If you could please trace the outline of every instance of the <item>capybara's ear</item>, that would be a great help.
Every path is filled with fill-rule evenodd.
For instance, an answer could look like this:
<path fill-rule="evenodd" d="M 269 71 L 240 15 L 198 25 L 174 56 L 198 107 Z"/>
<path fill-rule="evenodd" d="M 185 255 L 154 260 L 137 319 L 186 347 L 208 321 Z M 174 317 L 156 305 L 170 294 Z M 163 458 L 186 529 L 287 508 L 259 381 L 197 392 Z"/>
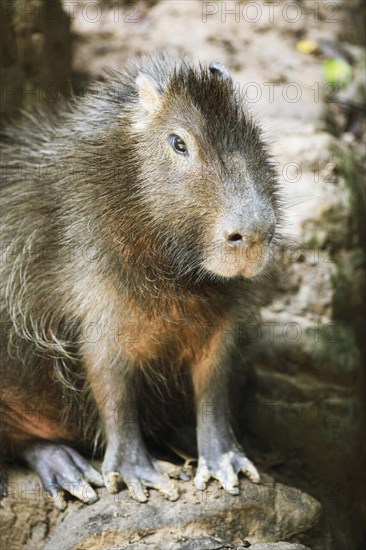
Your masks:
<path fill-rule="evenodd" d="M 141 105 L 147 112 L 152 113 L 156 111 L 159 107 L 162 100 L 162 96 L 159 87 L 158 83 L 149 75 L 141 71 L 136 78 L 136 84 L 138 88 L 138 92 Z"/>
<path fill-rule="evenodd" d="M 219 62 L 218 61 L 214 61 L 209 64 L 209 70 L 211 74 L 216 75 L 218 76 L 224 80 L 230 81 L 232 78 L 230 73 L 226 67 Z"/>

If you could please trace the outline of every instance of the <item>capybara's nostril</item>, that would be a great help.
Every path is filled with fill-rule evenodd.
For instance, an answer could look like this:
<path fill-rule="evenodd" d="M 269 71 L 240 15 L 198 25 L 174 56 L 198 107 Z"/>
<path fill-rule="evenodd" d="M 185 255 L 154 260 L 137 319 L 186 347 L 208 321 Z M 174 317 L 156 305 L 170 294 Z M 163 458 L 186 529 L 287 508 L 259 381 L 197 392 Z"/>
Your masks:
<path fill-rule="evenodd" d="M 226 238 L 230 245 L 231 244 L 240 244 L 243 242 L 243 238 L 242 234 L 236 231 L 232 231 L 227 234 Z"/>

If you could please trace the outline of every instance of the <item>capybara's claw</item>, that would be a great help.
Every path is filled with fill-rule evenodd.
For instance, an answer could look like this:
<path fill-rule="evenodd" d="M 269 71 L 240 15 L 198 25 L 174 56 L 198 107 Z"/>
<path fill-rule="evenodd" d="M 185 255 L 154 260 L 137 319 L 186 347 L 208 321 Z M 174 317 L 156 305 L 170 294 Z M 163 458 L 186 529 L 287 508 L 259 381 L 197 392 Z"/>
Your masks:
<path fill-rule="evenodd" d="M 179 497 L 179 493 L 176 487 L 170 480 L 166 472 L 166 462 L 164 469 L 159 461 L 153 460 L 141 453 L 138 463 L 131 463 L 131 459 L 123 458 L 118 458 L 114 460 L 113 468 L 108 464 L 109 459 L 103 467 L 105 484 L 110 493 L 114 493 L 118 491 L 121 485 L 122 481 L 127 485 L 130 496 L 140 502 L 146 502 L 149 495 L 148 488 L 158 490 L 163 496 L 169 500 L 175 500 Z"/>
<path fill-rule="evenodd" d="M 55 505 L 61 510 L 65 509 L 67 504 L 64 495 L 66 491 L 85 503 L 91 503 L 98 500 L 98 496 L 91 485 L 100 486 L 104 485 L 102 475 L 95 469 L 77 452 L 69 446 L 43 441 L 37 441 L 26 448 L 23 452 L 23 456 L 26 461 L 38 474 Z"/>
<path fill-rule="evenodd" d="M 122 479 L 119 473 L 117 472 L 111 471 L 113 472 L 108 472 L 104 477 L 104 483 L 109 493 L 114 494 L 118 492 L 122 483 Z"/>
<path fill-rule="evenodd" d="M 105 474 L 105 483 L 109 492 L 114 493 L 118 491 L 121 484 L 122 479 L 127 486 L 130 496 L 140 502 L 147 502 L 149 494 L 148 488 L 158 490 L 166 499 L 174 501 L 179 497 L 179 493 L 177 489 L 172 483 L 167 475 L 159 472 L 152 466 L 134 468 L 130 466 L 120 475 L 113 472 Z"/>
<path fill-rule="evenodd" d="M 198 465 L 194 481 L 195 485 L 198 490 L 205 490 L 208 482 L 211 478 L 218 480 L 223 489 L 231 494 L 235 495 L 239 493 L 239 481 L 238 476 L 240 472 L 245 474 L 250 480 L 257 483 L 261 480 L 259 474 L 253 463 L 247 458 L 243 452 L 235 448 L 235 449 L 216 456 L 211 456 L 207 458 L 203 456 L 199 457 Z"/>

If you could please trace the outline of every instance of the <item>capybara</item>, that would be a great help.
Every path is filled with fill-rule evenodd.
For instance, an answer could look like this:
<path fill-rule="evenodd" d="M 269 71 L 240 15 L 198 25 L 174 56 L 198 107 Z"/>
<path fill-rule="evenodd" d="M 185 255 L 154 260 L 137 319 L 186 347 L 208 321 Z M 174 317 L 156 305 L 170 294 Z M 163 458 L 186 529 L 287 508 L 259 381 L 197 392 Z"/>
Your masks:
<path fill-rule="evenodd" d="M 107 71 L 104 80 L 81 97 L 73 98 L 54 111 L 42 108 L 21 116 L 4 133 L 2 149 L 2 224 L 1 311 L 3 327 L 1 365 L 1 436 L 6 455 L 24 459 L 38 474 L 58 506 L 63 507 L 64 490 L 89 503 L 98 497 L 92 486 L 105 485 L 112 494 L 126 483 L 133 497 L 142 502 L 148 498 L 147 488 L 154 488 L 173 501 L 179 495 L 167 472 L 169 468 L 149 455 L 139 415 L 140 391 L 146 392 L 150 384 L 141 385 L 142 375 L 155 387 L 156 411 L 165 407 L 156 388 L 178 384 L 181 377 L 188 379 L 195 408 L 198 457 L 195 486 L 203 491 L 212 477 L 231 493 L 238 493 L 238 473 L 242 472 L 255 482 L 260 481 L 258 472 L 239 445 L 229 422 L 228 382 L 232 352 L 237 343 L 235 327 L 254 313 L 256 276 L 267 272 L 280 227 L 280 194 L 273 164 L 261 135 L 227 69 L 218 62 L 196 66 L 184 58 L 175 59 L 164 53 L 136 58 L 119 71 Z M 104 454 L 101 474 L 87 462 L 84 450 L 91 452 L 99 448 Z"/>

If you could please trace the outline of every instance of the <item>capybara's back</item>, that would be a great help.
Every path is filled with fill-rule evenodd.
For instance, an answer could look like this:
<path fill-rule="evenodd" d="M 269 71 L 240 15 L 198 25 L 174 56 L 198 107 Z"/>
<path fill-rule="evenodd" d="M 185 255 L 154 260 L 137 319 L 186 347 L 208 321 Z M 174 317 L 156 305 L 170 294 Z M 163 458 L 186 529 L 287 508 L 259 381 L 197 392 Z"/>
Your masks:
<path fill-rule="evenodd" d="M 97 497 L 92 485 L 104 485 L 114 493 L 123 481 L 139 501 L 147 500 L 147 487 L 158 489 L 171 500 L 179 496 L 163 465 L 149 456 L 139 422 L 139 403 L 149 384 L 140 384 L 143 375 L 153 385 L 156 411 L 166 406 L 158 390 L 175 385 L 182 376 L 190 380 L 196 409 L 199 462 L 194 484 L 201 490 L 213 476 L 230 492 L 237 493 L 238 473 L 243 470 L 254 482 L 260 478 L 255 467 L 244 455 L 228 423 L 227 377 L 231 351 L 236 342 L 237 326 L 253 312 L 254 277 L 267 268 L 279 220 L 278 191 L 271 163 L 258 129 L 247 112 L 228 71 L 218 62 L 194 68 L 188 61 L 160 55 L 139 58 L 119 72 L 108 73 L 100 86 L 62 106 L 56 115 L 43 110 L 24 117 L 6 132 L 2 146 L 1 311 L 3 325 L 0 403 L 2 410 L 0 431 L 7 454 L 23 457 L 37 472 L 60 508 L 64 506 L 62 494 L 65 489 L 87 503 Z M 83 456 L 97 446 L 105 449 L 102 475 L 90 466 Z"/>

